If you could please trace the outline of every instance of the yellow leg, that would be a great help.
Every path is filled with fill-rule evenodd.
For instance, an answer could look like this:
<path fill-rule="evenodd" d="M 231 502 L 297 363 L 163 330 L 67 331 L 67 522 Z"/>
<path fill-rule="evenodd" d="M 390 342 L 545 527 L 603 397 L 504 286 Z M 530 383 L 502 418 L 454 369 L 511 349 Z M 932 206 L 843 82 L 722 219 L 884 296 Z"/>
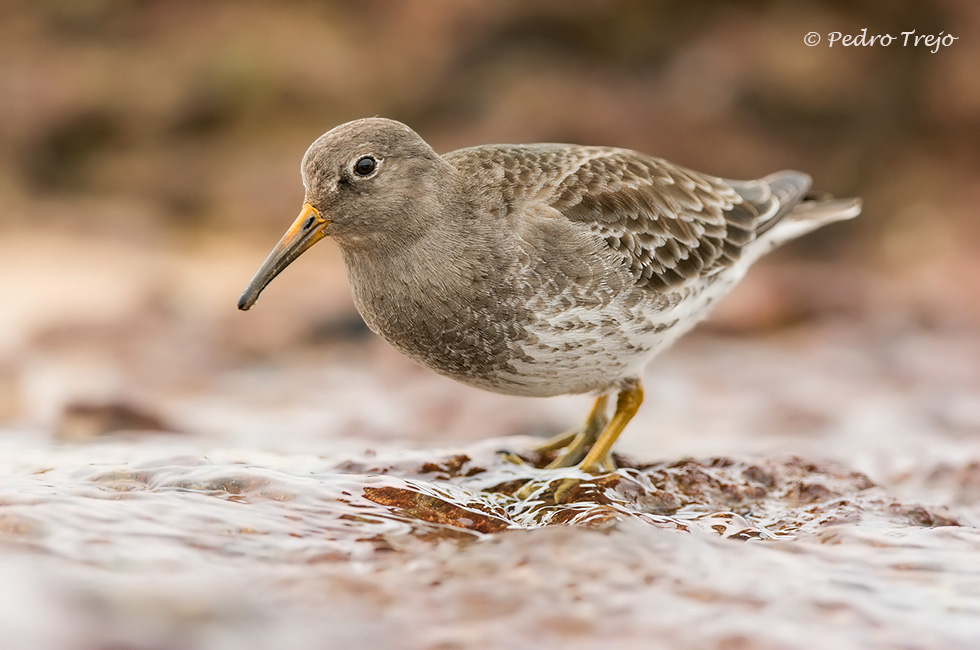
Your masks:
<path fill-rule="evenodd" d="M 569 467 L 578 463 L 578 467 L 585 472 L 596 473 L 616 470 L 609 453 L 619 435 L 638 410 L 643 398 L 643 392 L 638 380 L 630 380 L 618 394 L 616 408 L 611 420 L 607 420 L 606 411 L 608 396 L 599 397 L 595 402 L 583 429 L 561 435 L 543 445 L 544 450 L 550 450 L 568 445 L 567 449 L 546 468 Z M 579 479 L 568 478 L 560 481 L 553 487 L 552 497 L 555 503 L 564 503 L 573 488 L 580 483 Z M 514 494 L 519 499 L 528 499 L 551 481 L 543 483 L 531 480 Z"/>
<path fill-rule="evenodd" d="M 617 399 L 616 408 L 612 418 L 586 456 L 579 465 L 580 469 L 586 472 L 597 473 L 614 468 L 608 453 L 627 424 L 632 419 L 642 403 L 643 393 L 639 380 L 633 380 L 620 391 Z"/>
<path fill-rule="evenodd" d="M 606 424 L 608 418 L 606 412 L 608 396 L 604 395 L 596 399 L 583 427 L 573 432 L 569 439 L 562 444 L 550 449 L 568 446 L 567 450 L 552 461 L 546 468 L 551 469 L 562 467 L 570 467 L 578 463 L 595 443 Z M 554 443 L 561 442 L 557 438 Z M 549 448 L 546 443 L 545 449 Z"/>
<path fill-rule="evenodd" d="M 567 447 L 581 437 L 584 432 L 594 429 L 593 440 L 598 437 L 598 433 L 605 427 L 605 414 L 608 396 L 604 395 L 596 399 L 583 427 L 578 428 L 567 431 L 547 440 L 533 449 L 539 453 L 558 450 Z"/>
<path fill-rule="evenodd" d="M 581 433 L 581 429 L 571 429 L 549 439 L 533 448 L 534 451 L 541 453 L 562 449 L 572 443 Z"/>
<path fill-rule="evenodd" d="M 586 421 L 581 427 L 563 432 L 534 447 L 532 450 L 540 454 L 558 450 L 565 449 L 564 453 L 558 455 L 546 468 L 569 467 L 576 465 L 585 455 L 598 438 L 608 420 L 606 413 L 608 395 L 603 395 L 596 399 Z M 520 457 L 505 451 L 499 452 L 504 460 L 519 465 L 525 463 Z"/>

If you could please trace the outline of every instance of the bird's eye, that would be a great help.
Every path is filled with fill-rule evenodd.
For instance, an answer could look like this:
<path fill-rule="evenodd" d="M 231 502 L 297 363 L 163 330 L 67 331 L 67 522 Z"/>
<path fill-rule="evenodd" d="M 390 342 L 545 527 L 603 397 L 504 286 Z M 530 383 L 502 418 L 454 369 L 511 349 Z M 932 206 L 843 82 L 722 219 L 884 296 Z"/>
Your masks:
<path fill-rule="evenodd" d="M 371 156 L 363 156 L 354 164 L 354 172 L 361 176 L 366 176 L 372 173 L 376 169 L 377 161 Z"/>

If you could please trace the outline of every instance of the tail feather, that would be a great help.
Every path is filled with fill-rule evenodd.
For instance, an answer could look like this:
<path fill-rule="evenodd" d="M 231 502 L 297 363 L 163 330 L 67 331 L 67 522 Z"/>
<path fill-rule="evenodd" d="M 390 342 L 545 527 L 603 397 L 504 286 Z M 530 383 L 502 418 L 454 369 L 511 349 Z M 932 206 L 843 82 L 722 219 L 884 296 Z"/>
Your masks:
<path fill-rule="evenodd" d="M 745 182 L 730 182 L 737 192 L 757 209 L 759 214 L 756 230 L 756 240 L 767 244 L 767 250 L 832 222 L 856 217 L 861 211 L 862 203 L 860 198 L 835 199 L 829 195 L 810 192 L 811 179 L 808 175 L 795 171 L 781 171 L 758 180 Z"/>
<path fill-rule="evenodd" d="M 775 215 L 764 225 L 768 225 L 779 221 L 793 206 L 798 204 L 801 200 L 805 200 L 806 193 L 809 191 L 812 181 L 810 176 L 801 172 L 793 171 L 783 171 L 768 176 L 761 180 L 770 187 L 773 198 L 779 207 Z"/>
<path fill-rule="evenodd" d="M 855 217 L 861 212 L 862 202 L 861 198 L 831 199 L 806 200 L 795 206 L 766 233 L 756 238 L 767 243 L 772 248 L 799 237 L 830 223 Z"/>

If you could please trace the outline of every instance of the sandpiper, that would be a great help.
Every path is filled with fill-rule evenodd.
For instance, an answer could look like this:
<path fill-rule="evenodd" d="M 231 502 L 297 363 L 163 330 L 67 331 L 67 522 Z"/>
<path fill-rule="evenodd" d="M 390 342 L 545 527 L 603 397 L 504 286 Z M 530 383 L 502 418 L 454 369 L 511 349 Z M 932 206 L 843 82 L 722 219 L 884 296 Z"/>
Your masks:
<path fill-rule="evenodd" d="M 809 196 L 810 177 L 797 171 L 781 171 L 757 180 L 733 181 L 714 177 L 627 149 L 562 144 L 484 145 L 439 155 L 415 132 L 400 122 L 372 117 L 342 124 L 317 139 L 304 156 L 301 168 L 306 194 L 301 212 L 242 294 L 238 308 L 248 310 L 268 283 L 308 248 L 328 235 L 340 245 L 357 308 L 369 327 L 405 354 L 437 372 L 481 389 L 529 397 L 591 392 L 597 399 L 583 426 L 546 443 L 541 449 L 564 450 L 550 465 L 596 473 L 613 469 L 610 448 L 642 403 L 641 375 L 645 364 L 703 318 L 760 256 L 781 244 L 828 223 L 857 216 L 861 200 Z M 607 402 L 617 396 L 610 416 Z"/>

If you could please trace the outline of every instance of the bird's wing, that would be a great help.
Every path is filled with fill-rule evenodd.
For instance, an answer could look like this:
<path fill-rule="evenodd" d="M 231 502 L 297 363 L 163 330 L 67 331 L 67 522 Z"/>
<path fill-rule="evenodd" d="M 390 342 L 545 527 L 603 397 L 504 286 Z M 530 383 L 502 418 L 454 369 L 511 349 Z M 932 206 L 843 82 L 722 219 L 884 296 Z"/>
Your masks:
<path fill-rule="evenodd" d="M 638 285 L 657 291 L 675 288 L 733 265 L 741 256 L 743 248 L 755 240 L 757 233 L 776 222 L 801 200 L 809 184 L 809 177 L 795 172 L 787 172 L 756 181 L 740 182 L 723 180 L 691 171 L 662 160 L 619 149 L 593 149 L 593 154 L 567 174 L 555 187 L 549 203 L 569 220 L 588 224 L 627 264 Z"/>
<path fill-rule="evenodd" d="M 780 220 L 800 202 L 809 187 L 810 178 L 800 172 L 781 172 L 755 181 L 729 181 L 694 172 L 668 162 L 624 149 L 545 144 L 541 145 L 494 145 L 461 150 L 447 154 L 445 158 L 465 175 L 478 175 L 491 181 L 486 187 L 494 188 L 484 204 L 499 206 L 502 214 L 541 213 L 533 207 L 555 211 L 571 221 L 586 225 L 615 252 L 629 269 L 637 285 L 655 291 L 670 290 L 733 265 L 757 235 Z"/>

